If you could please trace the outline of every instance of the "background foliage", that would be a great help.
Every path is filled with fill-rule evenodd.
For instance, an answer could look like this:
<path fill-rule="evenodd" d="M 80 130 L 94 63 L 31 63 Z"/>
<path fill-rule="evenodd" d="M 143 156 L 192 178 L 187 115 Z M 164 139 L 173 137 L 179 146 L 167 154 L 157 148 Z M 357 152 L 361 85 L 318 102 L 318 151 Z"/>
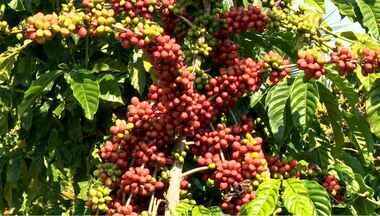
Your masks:
<path fill-rule="evenodd" d="M 96 150 L 103 142 L 114 119 L 124 118 L 125 106 L 133 96 L 145 97 L 148 84 L 152 82 L 150 65 L 138 51 L 120 48 L 120 43 L 109 37 L 80 40 L 73 38 L 65 39 L 57 38 L 42 45 L 28 41 L 20 42 L 14 37 L 3 37 L 0 46 L 0 192 L 0 208 L 4 213 L 9 212 L 23 214 L 89 214 L 84 205 L 88 185 L 92 180 L 92 173 L 97 162 Z M 273 86 L 265 86 L 259 91 L 242 99 L 234 111 L 239 116 L 247 112 L 260 118 L 258 122 L 268 140 L 270 153 L 316 163 L 325 173 L 336 173 L 345 188 L 345 202 L 331 205 L 329 195 L 318 182 L 298 179 L 272 179 L 259 185 L 257 192 L 257 198 L 242 209 L 242 215 L 270 215 L 276 213 L 279 207 L 284 207 L 288 213 L 296 215 L 329 215 L 334 214 L 373 215 L 380 206 L 379 150 L 380 130 L 380 73 L 362 76 L 359 66 L 355 72 L 355 77 L 345 78 L 340 76 L 334 67 L 329 67 L 327 75 L 318 80 L 305 80 L 302 73 L 293 66 L 291 78 Z M 380 37 L 380 1 L 352 0 L 300 1 L 296 0 L 291 3 L 297 9 L 298 4 L 324 14 L 323 19 L 327 26 L 322 33 L 349 44 L 358 49 L 365 47 L 378 48 Z M 263 33 L 247 33 L 235 39 L 242 47 L 241 51 L 244 55 L 258 57 L 261 51 L 277 50 L 288 55 L 292 60 L 296 60 L 301 37 L 293 32 L 282 32 L 270 31 Z M 1 17 L 14 27 L 22 19 L 41 11 L 47 12 L 58 11 L 63 1 L 17 0 L 1 0 Z M 219 210 L 182 202 L 178 209 L 179 215 L 219 215 Z M 235 4 L 248 4 L 253 2 L 246 0 L 241 2 L 223 1 L 225 8 Z"/>

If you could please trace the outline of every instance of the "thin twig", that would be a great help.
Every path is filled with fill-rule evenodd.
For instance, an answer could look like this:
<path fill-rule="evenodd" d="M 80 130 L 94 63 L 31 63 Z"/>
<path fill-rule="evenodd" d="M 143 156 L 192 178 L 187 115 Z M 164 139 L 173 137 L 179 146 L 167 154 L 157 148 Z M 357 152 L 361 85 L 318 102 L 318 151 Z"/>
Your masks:
<path fill-rule="evenodd" d="M 225 157 L 223 152 L 220 148 L 220 153 L 219 151 L 221 159 L 223 161 L 225 161 Z"/>
<path fill-rule="evenodd" d="M 214 132 L 215 129 L 212 123 L 210 123 L 210 127 Z"/>
<path fill-rule="evenodd" d="M 148 211 L 150 215 L 154 204 L 155 196 L 155 192 L 153 192 L 150 198 L 149 206 Z M 156 166 L 153 173 L 153 177 L 156 178 L 158 170 L 157 166 Z"/>
<path fill-rule="evenodd" d="M 345 42 L 353 43 L 355 42 L 345 37 L 343 37 L 337 34 L 332 32 L 326 28 L 322 28 L 321 30 L 322 30 L 326 33 L 338 38 L 347 41 Z"/>
<path fill-rule="evenodd" d="M 126 204 L 125 202 L 125 206 L 129 206 L 133 196 L 131 193 L 128 198 Z"/>
<path fill-rule="evenodd" d="M 235 124 L 239 123 L 238 122 L 236 117 L 233 111 L 231 110 L 229 110 L 230 113 L 233 119 Z"/>
<path fill-rule="evenodd" d="M 200 172 L 206 171 L 210 169 L 208 166 L 202 166 L 204 167 L 200 167 L 192 169 L 187 171 L 182 174 L 182 178 L 184 178 L 193 174 Z"/>
<path fill-rule="evenodd" d="M 165 203 L 165 201 L 161 199 L 156 199 L 155 204 L 152 211 L 152 216 L 156 216 L 158 211 L 158 209 L 161 203 Z"/>
<path fill-rule="evenodd" d="M 192 28 L 194 28 L 195 27 L 190 20 L 189 20 L 185 17 L 181 15 L 176 15 L 183 20 L 185 22 Z"/>

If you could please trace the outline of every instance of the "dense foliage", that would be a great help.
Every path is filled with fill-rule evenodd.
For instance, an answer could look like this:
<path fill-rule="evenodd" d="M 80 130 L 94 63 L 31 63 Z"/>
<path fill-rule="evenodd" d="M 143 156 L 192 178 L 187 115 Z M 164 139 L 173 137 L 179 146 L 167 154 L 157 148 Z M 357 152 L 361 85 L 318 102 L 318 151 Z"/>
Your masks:
<path fill-rule="evenodd" d="M 0 138 L 0 208 L 3 214 L 51 214 L 142 215 L 331 215 L 374 215 L 380 212 L 379 142 L 380 138 L 380 3 L 375 1 L 295 0 L 238 1 L 226 0 L 88 0 L 76 1 L 2 0 L 0 5 Z"/>

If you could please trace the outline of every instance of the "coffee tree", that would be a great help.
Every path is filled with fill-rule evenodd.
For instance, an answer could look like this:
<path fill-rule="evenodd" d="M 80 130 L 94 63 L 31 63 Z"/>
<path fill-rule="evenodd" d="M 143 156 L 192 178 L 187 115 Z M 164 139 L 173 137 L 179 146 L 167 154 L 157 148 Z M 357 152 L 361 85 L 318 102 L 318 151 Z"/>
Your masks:
<path fill-rule="evenodd" d="M 277 0 L 255 1 L 210 0 L 196 1 L 174 0 L 129 0 L 35 1 L 13 0 L 0 2 L 0 24 L 0 135 L 0 207 L 4 215 L 19 214 L 48 214 L 141 215 L 259 215 L 376 215 L 380 206 L 379 152 L 380 128 L 380 54 L 379 35 L 380 3 L 364 1 L 299 1 Z"/>

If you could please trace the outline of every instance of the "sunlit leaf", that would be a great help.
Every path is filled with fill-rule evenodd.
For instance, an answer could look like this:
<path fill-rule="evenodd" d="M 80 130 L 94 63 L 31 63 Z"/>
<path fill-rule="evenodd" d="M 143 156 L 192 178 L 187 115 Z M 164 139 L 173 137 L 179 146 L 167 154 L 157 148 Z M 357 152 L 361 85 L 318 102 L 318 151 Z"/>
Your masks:
<path fill-rule="evenodd" d="M 279 199 L 279 195 L 281 183 L 281 180 L 275 179 L 269 179 L 260 184 L 256 192 L 256 198 L 252 201 L 242 207 L 240 215 L 247 215 L 264 216 L 268 216 L 272 215 L 276 208 Z"/>

